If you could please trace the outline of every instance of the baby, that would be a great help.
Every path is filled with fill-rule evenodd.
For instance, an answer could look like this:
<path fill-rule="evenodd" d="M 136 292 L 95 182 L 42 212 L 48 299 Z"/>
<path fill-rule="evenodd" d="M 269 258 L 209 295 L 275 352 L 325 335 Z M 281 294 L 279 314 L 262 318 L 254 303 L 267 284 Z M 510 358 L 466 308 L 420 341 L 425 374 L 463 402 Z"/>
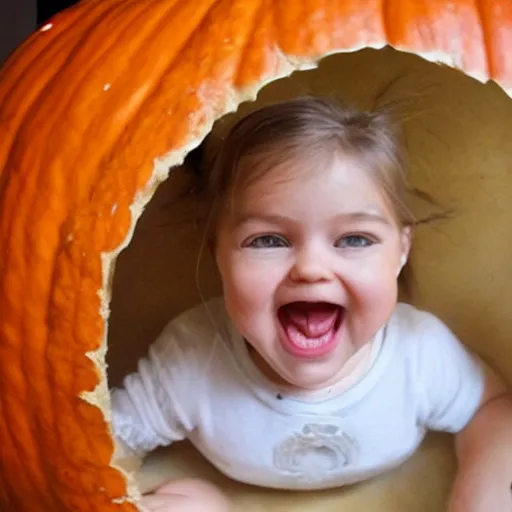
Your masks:
<path fill-rule="evenodd" d="M 322 98 L 300 98 L 264 108 L 240 121 L 223 142 L 207 180 L 212 209 L 206 236 L 222 279 L 223 297 L 200 305 L 171 321 L 139 366 L 138 372 L 126 377 L 123 388 L 112 390 L 113 428 L 116 441 L 116 458 L 120 465 L 139 460 L 154 449 L 187 438 L 216 467 L 231 478 L 254 485 L 291 490 L 327 489 L 363 481 L 399 465 L 415 452 L 429 429 L 456 433 L 459 470 L 448 508 L 450 512 L 483 512 L 512 510 L 512 407 L 506 387 L 460 343 L 451 331 L 435 316 L 398 301 L 398 279 L 408 257 L 417 220 L 407 206 L 402 151 L 392 123 L 384 112 L 360 112 Z M 143 506 L 152 511 L 188 512 L 195 511 L 221 512 L 229 509 L 228 501 L 210 484 L 196 480 L 177 480 L 143 498 Z"/>

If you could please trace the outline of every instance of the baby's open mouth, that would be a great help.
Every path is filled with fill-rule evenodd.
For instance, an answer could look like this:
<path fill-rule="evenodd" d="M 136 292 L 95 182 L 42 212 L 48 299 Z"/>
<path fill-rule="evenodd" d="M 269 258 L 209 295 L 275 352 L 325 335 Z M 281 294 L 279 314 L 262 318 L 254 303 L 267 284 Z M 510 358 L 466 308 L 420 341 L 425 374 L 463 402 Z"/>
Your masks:
<path fill-rule="evenodd" d="M 279 308 L 278 316 L 283 332 L 283 347 L 294 355 L 305 357 L 318 357 L 324 355 L 336 346 L 337 336 L 344 314 L 344 308 L 336 304 L 325 302 L 293 302 Z"/>

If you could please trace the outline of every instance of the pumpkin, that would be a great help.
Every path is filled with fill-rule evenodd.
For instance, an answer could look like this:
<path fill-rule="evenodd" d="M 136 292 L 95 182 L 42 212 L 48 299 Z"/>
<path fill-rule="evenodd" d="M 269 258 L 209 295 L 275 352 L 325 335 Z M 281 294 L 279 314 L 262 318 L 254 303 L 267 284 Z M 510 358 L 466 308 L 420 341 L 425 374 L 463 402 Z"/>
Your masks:
<path fill-rule="evenodd" d="M 482 81 L 493 80 L 510 95 L 512 91 L 512 60 L 505 57 L 512 44 L 512 3 L 508 0 L 365 1 L 296 0 L 196 0 L 87 0 L 56 16 L 15 51 L 0 72 L 0 438 L 0 508 L 14 512 L 37 511 L 134 511 L 139 494 L 130 476 L 111 465 L 113 446 L 109 426 L 109 408 L 105 362 L 107 326 L 115 261 L 130 242 L 137 220 L 158 186 L 211 129 L 213 122 L 254 96 L 263 85 L 298 70 L 312 68 L 327 54 L 388 46 L 453 66 Z"/>

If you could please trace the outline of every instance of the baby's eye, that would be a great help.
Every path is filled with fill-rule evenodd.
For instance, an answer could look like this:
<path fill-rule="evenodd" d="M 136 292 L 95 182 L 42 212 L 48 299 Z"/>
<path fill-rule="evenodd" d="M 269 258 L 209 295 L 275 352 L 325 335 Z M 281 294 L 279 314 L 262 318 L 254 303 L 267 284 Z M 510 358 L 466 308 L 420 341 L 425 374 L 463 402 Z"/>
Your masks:
<path fill-rule="evenodd" d="M 337 247 L 342 248 L 360 248 L 367 247 L 373 245 L 375 241 L 366 236 L 362 235 L 348 235 L 341 238 L 336 244 Z"/>
<path fill-rule="evenodd" d="M 288 247 L 289 245 L 287 241 L 283 238 L 279 236 L 275 235 L 263 235 L 255 238 L 245 245 L 247 247 L 260 249 L 267 248 L 273 248 Z"/>

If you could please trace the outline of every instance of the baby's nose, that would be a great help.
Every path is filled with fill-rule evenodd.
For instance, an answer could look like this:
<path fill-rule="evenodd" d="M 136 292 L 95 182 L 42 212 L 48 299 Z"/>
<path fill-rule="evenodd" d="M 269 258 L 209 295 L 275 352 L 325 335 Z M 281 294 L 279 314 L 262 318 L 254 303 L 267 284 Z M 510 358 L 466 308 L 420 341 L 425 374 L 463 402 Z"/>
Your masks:
<path fill-rule="evenodd" d="M 327 251 L 317 247 L 307 247 L 300 250 L 296 251 L 293 265 L 290 271 L 290 280 L 297 282 L 314 282 L 332 279 L 334 274 Z"/>

